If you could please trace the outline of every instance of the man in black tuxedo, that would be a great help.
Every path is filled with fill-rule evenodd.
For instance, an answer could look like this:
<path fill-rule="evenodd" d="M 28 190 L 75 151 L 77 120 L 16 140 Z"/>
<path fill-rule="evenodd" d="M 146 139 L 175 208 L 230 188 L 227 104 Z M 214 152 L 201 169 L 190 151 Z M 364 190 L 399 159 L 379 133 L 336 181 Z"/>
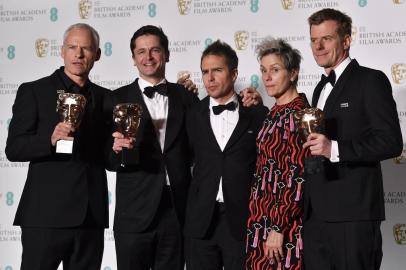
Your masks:
<path fill-rule="evenodd" d="M 38 270 L 56 270 L 62 260 L 64 269 L 79 270 L 100 269 L 104 245 L 104 228 L 108 226 L 108 203 L 106 173 L 104 168 L 103 145 L 108 133 L 105 107 L 108 90 L 100 87 L 89 81 L 88 75 L 94 64 L 100 58 L 99 35 L 92 27 L 86 24 L 74 24 L 65 31 L 61 54 L 65 65 L 51 75 L 33 82 L 24 83 L 19 87 L 13 107 L 13 114 L 10 124 L 5 153 L 10 161 L 30 162 L 26 182 L 17 211 L 14 224 L 21 226 L 23 251 L 21 269 Z M 87 100 L 81 125 L 76 131 L 70 124 L 60 122 L 56 109 L 58 95 L 63 92 L 83 94 Z M 74 137 L 72 154 L 57 153 L 56 144 L 61 140 L 73 140 Z"/>
<path fill-rule="evenodd" d="M 114 141 L 110 158 L 110 169 L 117 171 L 116 196 L 116 206 L 114 224 L 114 230 L 118 270 L 146 269 L 183 270 L 184 265 L 182 232 L 187 193 L 191 177 L 190 169 L 191 163 L 191 158 L 185 126 L 185 118 L 190 107 L 198 101 L 197 96 L 180 85 L 168 82 L 165 78 L 165 66 L 169 59 L 168 39 L 161 28 L 149 25 L 142 27 L 135 32 L 130 42 L 130 46 L 134 63 L 138 70 L 140 76 L 132 84 L 119 88 L 113 92 L 113 104 L 128 102 L 137 103 L 142 107 L 143 112 L 138 130 L 134 138 L 124 138 L 123 133 L 113 132 Z"/>
<path fill-rule="evenodd" d="M 256 157 L 256 146 L 255 139 L 268 110 L 262 106 L 243 107 L 242 102 L 235 92 L 234 86 L 238 73 L 238 59 L 234 50 L 226 43 L 216 41 L 206 48 L 201 58 L 201 67 L 203 79 L 208 95 L 189 113 L 187 121 L 187 129 L 194 156 L 193 178 L 188 197 L 185 231 L 186 243 L 186 264 L 188 270 L 202 269 L 207 270 L 228 269 L 232 270 L 243 269 L 245 260 L 245 247 L 246 223 L 248 211 L 248 203 L 250 183 L 253 176 Z"/>
<path fill-rule="evenodd" d="M 402 148 L 402 139 L 396 107 L 390 83 L 383 72 L 360 66 L 356 60 L 349 57 L 351 38 L 351 18 L 338 10 L 324 9 L 312 14 L 309 19 L 312 52 L 317 63 L 326 73 L 315 89 L 312 100 L 312 106 L 322 109 L 325 114 L 325 134 L 311 133 L 303 147 L 310 147 L 311 154 L 324 157 L 322 164 L 317 170 L 308 176 L 305 195 L 306 201 L 304 231 L 304 255 L 306 269 L 335 269 L 339 270 L 350 269 L 379 269 L 382 256 L 382 248 L 380 224 L 384 217 L 384 208 L 383 187 L 380 161 L 400 155 Z"/>

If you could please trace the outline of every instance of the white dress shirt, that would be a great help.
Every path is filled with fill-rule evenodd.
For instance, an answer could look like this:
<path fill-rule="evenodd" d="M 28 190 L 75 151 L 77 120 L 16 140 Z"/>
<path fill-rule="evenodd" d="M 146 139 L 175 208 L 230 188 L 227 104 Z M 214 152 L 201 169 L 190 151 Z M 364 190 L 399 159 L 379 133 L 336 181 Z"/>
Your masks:
<path fill-rule="evenodd" d="M 155 128 L 156 135 L 159 141 L 161 148 L 162 152 L 164 148 L 166 127 L 168 115 L 168 97 L 155 92 L 151 98 L 147 97 L 144 93 L 142 96 L 146 105 L 152 120 L 152 122 Z M 154 86 L 153 84 L 139 77 L 138 84 L 143 93 L 145 87 Z M 169 178 L 166 171 L 166 184 L 170 186 Z M 164 79 L 157 84 L 157 85 L 166 83 L 166 79 Z"/>
<path fill-rule="evenodd" d="M 239 106 L 238 99 L 235 93 L 231 98 L 223 104 L 227 104 L 230 102 L 234 102 L 236 105 L 236 109 L 233 111 L 225 110 L 221 113 L 217 115 L 214 114 L 212 108 L 214 106 L 220 105 L 216 100 L 210 97 L 210 103 L 209 101 L 210 111 L 210 121 L 212 129 L 218 144 L 221 150 L 223 151 L 235 128 L 239 119 L 239 111 L 238 113 Z M 222 187 L 222 176 L 220 179 L 219 188 L 216 199 L 216 201 L 220 202 L 224 202 L 223 192 Z"/>
<path fill-rule="evenodd" d="M 333 87 L 330 83 L 327 83 L 321 92 L 318 100 L 317 107 L 318 108 L 322 110 L 323 110 L 328 97 L 331 94 Z M 336 83 L 345 69 L 351 61 L 351 60 L 348 56 L 344 61 L 339 64 L 334 70 L 336 77 Z M 330 161 L 333 162 L 339 162 L 339 152 L 338 145 L 337 141 L 333 140 L 331 142 L 331 150 Z"/>

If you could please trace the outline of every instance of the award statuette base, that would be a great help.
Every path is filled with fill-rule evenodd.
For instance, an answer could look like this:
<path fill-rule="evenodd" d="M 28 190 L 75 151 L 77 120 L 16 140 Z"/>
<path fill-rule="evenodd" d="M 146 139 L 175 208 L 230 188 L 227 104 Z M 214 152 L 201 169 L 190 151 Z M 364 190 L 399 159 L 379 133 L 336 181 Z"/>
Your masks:
<path fill-rule="evenodd" d="M 73 146 L 73 139 L 72 141 L 66 140 L 58 140 L 56 144 L 56 153 L 68 154 L 72 154 Z"/>

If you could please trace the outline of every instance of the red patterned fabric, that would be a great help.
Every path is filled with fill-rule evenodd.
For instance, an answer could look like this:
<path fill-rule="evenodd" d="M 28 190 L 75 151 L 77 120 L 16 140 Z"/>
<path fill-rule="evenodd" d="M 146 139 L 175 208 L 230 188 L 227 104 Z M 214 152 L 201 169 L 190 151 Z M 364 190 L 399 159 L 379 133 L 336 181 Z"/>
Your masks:
<path fill-rule="evenodd" d="M 302 237 L 303 193 L 305 180 L 303 176 L 304 158 L 309 155 L 308 150 L 302 149 L 302 145 L 293 120 L 293 112 L 309 106 L 304 94 L 287 104 L 281 105 L 274 105 L 264 121 L 263 126 L 258 134 L 256 142 L 258 151 L 254 179 L 252 184 L 249 205 L 249 215 L 247 226 L 246 250 L 247 254 L 246 269 L 253 270 L 273 269 L 278 270 L 297 270 L 303 268 L 302 256 L 303 250 Z M 283 250 L 285 259 L 280 263 L 272 262 L 264 255 L 264 244 L 271 229 L 284 234 Z"/>

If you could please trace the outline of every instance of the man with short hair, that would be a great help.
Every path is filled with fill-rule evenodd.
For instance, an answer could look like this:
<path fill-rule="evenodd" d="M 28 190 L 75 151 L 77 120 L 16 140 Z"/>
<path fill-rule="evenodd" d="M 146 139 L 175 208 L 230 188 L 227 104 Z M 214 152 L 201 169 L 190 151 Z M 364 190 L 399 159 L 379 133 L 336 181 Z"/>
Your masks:
<path fill-rule="evenodd" d="M 323 161 L 316 170 L 308 175 L 305 194 L 304 257 L 306 269 L 368 270 L 379 269 L 382 257 L 382 242 L 380 228 L 381 221 L 385 219 L 382 176 L 380 161 L 397 156 L 401 153 L 403 144 L 395 102 L 393 98 L 390 82 L 383 72 L 360 66 L 356 60 L 349 57 L 351 38 L 351 18 L 338 10 L 324 9 L 313 13 L 308 20 L 310 26 L 311 46 L 314 58 L 319 66 L 324 68 L 325 73 L 313 93 L 312 106 L 322 109 L 325 115 L 325 134 L 311 133 L 303 147 L 309 147 L 311 154 L 324 157 Z"/>
<path fill-rule="evenodd" d="M 21 238 L 23 250 L 21 270 L 56 270 L 62 261 L 64 270 L 100 270 L 104 245 L 104 228 L 108 226 L 108 201 L 106 176 L 103 159 L 103 145 L 107 135 L 107 115 L 111 117 L 111 112 L 106 111 L 106 98 L 109 91 L 92 83 L 88 77 L 94 63 L 100 59 L 99 35 L 90 25 L 80 23 L 69 26 L 64 35 L 61 55 L 64 60 L 64 66 L 57 70 L 51 75 L 32 82 L 21 84 L 17 92 L 5 150 L 7 157 L 10 161 L 30 162 L 26 182 L 17 211 L 14 224 L 21 226 L 22 234 Z M 71 93 L 82 94 L 87 100 L 82 121 L 77 131 L 71 124 L 60 122 L 56 109 L 59 93 Z M 56 144 L 62 140 L 74 140 L 71 154 L 57 153 Z"/>
<path fill-rule="evenodd" d="M 190 172 L 191 158 L 185 126 L 185 119 L 191 106 L 198 101 L 197 96 L 180 85 L 168 82 L 165 76 L 166 63 L 169 62 L 169 52 L 168 39 L 161 28 L 149 24 L 138 29 L 134 34 L 130 43 L 130 47 L 134 63 L 138 70 L 139 76 L 132 84 L 119 88 L 113 92 L 113 104 L 132 102 L 140 105 L 143 111 L 137 133 L 134 138 L 125 138 L 123 133 L 113 132 L 114 139 L 110 161 L 110 170 L 117 171 L 116 196 L 116 206 L 114 224 L 114 230 L 117 259 L 117 266 L 119 270 L 131 270 L 135 269 L 146 270 L 152 269 L 183 270 L 184 266 L 182 232 L 187 193 L 191 176 Z"/>
<path fill-rule="evenodd" d="M 245 247 L 246 223 L 248 212 L 248 201 L 250 190 L 250 185 L 254 171 L 256 156 L 256 137 L 268 110 L 263 106 L 244 107 L 241 98 L 235 93 L 234 84 L 238 75 L 238 58 L 235 51 L 227 44 L 217 40 L 206 48 L 201 57 L 201 68 L 203 80 L 208 96 L 199 102 L 188 115 L 187 124 L 189 139 L 194 155 L 193 179 L 191 185 L 188 198 L 185 229 L 186 245 L 186 264 L 188 270 L 200 269 L 205 270 L 235 270 L 244 268 L 245 260 Z"/>

